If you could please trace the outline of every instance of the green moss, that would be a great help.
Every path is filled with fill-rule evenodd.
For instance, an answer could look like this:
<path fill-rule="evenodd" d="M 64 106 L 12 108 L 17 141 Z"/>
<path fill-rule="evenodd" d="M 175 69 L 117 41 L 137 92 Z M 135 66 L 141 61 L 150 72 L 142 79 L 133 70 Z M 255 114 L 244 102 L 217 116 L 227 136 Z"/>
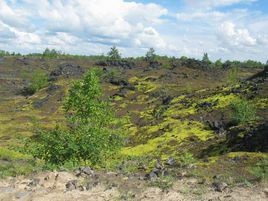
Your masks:
<path fill-rule="evenodd" d="M 174 140 L 178 142 L 178 144 L 182 142 L 189 137 L 194 136 L 198 137 L 199 140 L 204 141 L 208 140 L 211 136 L 212 132 L 205 129 L 204 125 L 199 122 L 192 122 L 176 120 L 171 118 L 166 120 L 161 124 L 145 128 L 144 134 L 148 134 L 154 132 L 165 129 L 168 129 L 161 136 L 148 140 L 145 144 L 141 144 L 133 147 L 127 147 L 123 149 L 122 153 L 126 155 L 130 155 L 139 156 L 143 155 L 156 153 L 164 155 L 165 153 L 161 151 L 161 147 L 167 149 L 168 147 L 169 151 L 174 151 L 176 148 L 169 144 L 169 142 Z"/>
<path fill-rule="evenodd" d="M 115 96 L 114 99 L 116 101 L 120 101 L 124 99 L 120 96 Z"/>
<path fill-rule="evenodd" d="M 217 94 L 215 95 L 202 100 L 202 102 L 215 102 L 219 103 L 215 106 L 215 110 L 216 109 L 224 108 L 230 105 L 230 103 L 236 99 L 237 99 L 237 96 L 233 94 L 226 95 L 222 94 Z"/>
<path fill-rule="evenodd" d="M 3 160 L 12 161 L 17 160 L 28 159 L 32 158 L 28 155 L 27 155 L 11 150 L 4 148 L 0 148 L 0 159 Z"/>
<path fill-rule="evenodd" d="M 260 99 L 255 99 L 253 102 L 256 107 L 259 108 L 264 108 L 268 107 L 268 98 L 258 98 Z"/>
<path fill-rule="evenodd" d="M 187 108 L 182 104 L 176 104 L 174 105 L 173 105 L 166 110 L 163 114 L 163 116 L 170 117 L 178 116 L 180 117 L 184 117 L 189 115 L 197 113 L 196 112 L 196 110 L 195 105 L 197 104 L 194 104 L 191 106 Z"/>
<path fill-rule="evenodd" d="M 252 159 L 255 158 L 267 158 L 268 160 L 268 154 L 259 152 L 231 152 L 227 154 L 227 157 L 231 158 L 240 157 L 246 156 Z"/>

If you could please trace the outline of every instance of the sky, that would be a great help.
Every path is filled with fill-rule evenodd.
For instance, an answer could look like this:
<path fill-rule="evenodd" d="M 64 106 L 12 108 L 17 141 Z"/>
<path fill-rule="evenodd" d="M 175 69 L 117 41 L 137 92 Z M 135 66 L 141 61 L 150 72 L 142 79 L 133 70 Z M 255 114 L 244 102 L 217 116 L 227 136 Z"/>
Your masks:
<path fill-rule="evenodd" d="M 123 56 L 143 56 L 151 46 L 158 54 L 179 57 L 183 56 L 199 58 L 206 52 L 212 60 L 220 59 L 225 60 L 246 60 L 250 59 L 264 62 L 268 61 L 268 0 L 37 0 L 0 0 L 0 49 L 24 53 L 43 52 L 45 48 L 53 48 L 67 53 L 89 55 L 106 54 L 111 46 L 117 46 Z"/>

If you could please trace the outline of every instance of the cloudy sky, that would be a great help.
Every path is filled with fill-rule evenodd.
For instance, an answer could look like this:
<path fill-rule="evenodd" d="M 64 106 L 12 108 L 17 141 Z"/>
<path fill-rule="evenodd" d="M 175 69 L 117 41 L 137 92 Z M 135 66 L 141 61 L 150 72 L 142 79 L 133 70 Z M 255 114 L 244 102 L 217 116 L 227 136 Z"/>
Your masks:
<path fill-rule="evenodd" d="M 88 55 L 105 53 L 112 45 L 116 45 L 125 56 L 135 56 L 144 55 L 149 47 L 154 47 L 158 53 L 163 55 L 182 56 L 201 58 L 203 53 L 207 52 L 212 59 L 235 59 L 239 60 L 252 59 L 263 61 L 268 60 L 268 0 L 7 0 L 6 0 L 0 0 L 0 49 L 25 53 L 34 52 L 42 52 L 46 47 L 61 50 L 67 53 Z"/>

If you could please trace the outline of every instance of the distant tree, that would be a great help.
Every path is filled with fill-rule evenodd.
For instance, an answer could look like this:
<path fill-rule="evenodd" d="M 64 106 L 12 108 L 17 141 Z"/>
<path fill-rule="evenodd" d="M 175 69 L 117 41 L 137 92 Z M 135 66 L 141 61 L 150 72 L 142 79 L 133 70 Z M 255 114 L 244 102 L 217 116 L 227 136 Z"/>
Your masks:
<path fill-rule="evenodd" d="M 10 54 L 8 51 L 0 50 L 0 57 L 7 56 L 11 55 Z"/>
<path fill-rule="evenodd" d="M 155 52 L 154 48 L 150 48 L 146 54 L 145 59 L 146 61 L 150 62 L 154 62 L 156 60 L 156 56 L 157 56 L 155 53 Z"/>
<path fill-rule="evenodd" d="M 49 50 L 51 49 L 47 48 L 46 48 L 42 55 L 44 58 L 57 58 L 63 54 L 61 51 L 58 51 L 54 49 Z"/>
<path fill-rule="evenodd" d="M 116 47 L 117 46 L 113 46 L 107 54 L 107 55 L 109 59 L 109 60 L 113 61 L 117 61 L 121 59 L 121 55 L 119 51 Z"/>
<path fill-rule="evenodd" d="M 211 62 L 209 58 L 208 53 L 204 53 L 202 60 L 202 62 L 207 63 L 205 64 L 210 64 Z"/>

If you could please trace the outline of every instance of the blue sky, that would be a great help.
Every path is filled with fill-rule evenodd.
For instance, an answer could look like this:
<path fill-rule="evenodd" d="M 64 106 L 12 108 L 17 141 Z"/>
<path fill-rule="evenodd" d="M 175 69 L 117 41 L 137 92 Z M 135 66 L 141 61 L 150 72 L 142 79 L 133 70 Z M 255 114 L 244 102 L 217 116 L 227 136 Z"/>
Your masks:
<path fill-rule="evenodd" d="M 21 0 L 0 0 L 0 49 L 25 53 L 34 52 L 42 52 L 46 47 L 61 50 L 67 53 L 92 55 L 106 53 L 112 45 L 116 45 L 124 56 L 135 56 L 144 55 L 150 47 L 154 47 L 159 55 L 184 56 L 201 58 L 204 52 L 208 53 L 212 60 L 220 59 L 243 60 L 252 59 L 266 62 L 268 58 L 268 0 L 262 0 L 136 0 Z"/>

